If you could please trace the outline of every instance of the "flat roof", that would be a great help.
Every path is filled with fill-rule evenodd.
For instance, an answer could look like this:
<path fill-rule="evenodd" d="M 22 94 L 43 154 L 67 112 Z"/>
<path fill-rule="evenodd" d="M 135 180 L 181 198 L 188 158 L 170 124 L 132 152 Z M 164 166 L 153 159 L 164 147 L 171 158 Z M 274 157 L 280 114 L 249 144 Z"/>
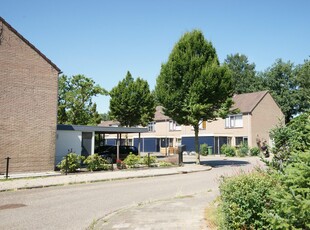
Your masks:
<path fill-rule="evenodd" d="M 122 127 L 114 127 L 96 126 L 76 125 L 68 125 L 58 124 L 57 126 L 57 130 L 72 131 L 92 132 L 99 132 L 112 134 L 123 133 L 141 133 L 148 132 L 148 129 L 146 128 L 142 128 Z"/>

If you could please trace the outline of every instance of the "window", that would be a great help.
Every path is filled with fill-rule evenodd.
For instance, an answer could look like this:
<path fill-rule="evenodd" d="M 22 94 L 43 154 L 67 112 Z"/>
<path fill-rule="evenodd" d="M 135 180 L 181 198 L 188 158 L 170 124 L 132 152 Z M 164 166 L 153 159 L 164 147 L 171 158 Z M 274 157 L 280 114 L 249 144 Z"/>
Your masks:
<path fill-rule="evenodd" d="M 229 115 L 225 120 L 225 127 L 228 128 L 236 128 L 243 127 L 243 122 L 242 115 L 238 114 L 239 115 Z"/>
<path fill-rule="evenodd" d="M 199 129 L 204 130 L 206 129 L 206 121 L 201 121 L 199 124 Z"/>
<path fill-rule="evenodd" d="M 178 124 L 176 123 L 178 122 L 173 121 L 169 121 L 169 130 L 172 131 L 180 131 L 181 130 L 181 126 Z"/>
<path fill-rule="evenodd" d="M 199 122 L 199 130 L 205 130 L 206 128 L 206 126 L 207 122 L 202 120 Z M 194 128 L 192 125 L 191 129 L 194 130 Z"/>
<path fill-rule="evenodd" d="M 155 128 L 156 122 L 150 122 L 148 125 L 148 131 L 151 132 L 155 132 Z"/>
<path fill-rule="evenodd" d="M 248 138 L 246 137 L 235 137 L 235 145 L 237 146 L 243 144 L 241 143 L 246 143 L 247 145 L 248 141 Z"/>
<path fill-rule="evenodd" d="M 171 146 L 173 146 L 173 138 L 161 138 L 161 141 L 160 146 L 163 148 Z"/>
<path fill-rule="evenodd" d="M 177 146 L 178 146 L 182 144 L 182 139 L 181 138 L 177 138 L 176 140 Z"/>

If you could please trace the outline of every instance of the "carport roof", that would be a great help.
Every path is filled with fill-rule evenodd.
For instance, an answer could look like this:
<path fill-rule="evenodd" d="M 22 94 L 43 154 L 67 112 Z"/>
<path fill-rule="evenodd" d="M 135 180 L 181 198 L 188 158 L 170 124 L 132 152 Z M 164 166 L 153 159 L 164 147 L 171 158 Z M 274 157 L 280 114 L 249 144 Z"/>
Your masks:
<path fill-rule="evenodd" d="M 148 131 L 148 129 L 146 128 L 141 128 L 121 127 L 113 127 L 95 126 L 75 125 L 68 125 L 58 124 L 57 126 L 57 130 L 73 131 L 92 132 L 99 132 L 112 134 L 123 133 L 143 133 Z"/>

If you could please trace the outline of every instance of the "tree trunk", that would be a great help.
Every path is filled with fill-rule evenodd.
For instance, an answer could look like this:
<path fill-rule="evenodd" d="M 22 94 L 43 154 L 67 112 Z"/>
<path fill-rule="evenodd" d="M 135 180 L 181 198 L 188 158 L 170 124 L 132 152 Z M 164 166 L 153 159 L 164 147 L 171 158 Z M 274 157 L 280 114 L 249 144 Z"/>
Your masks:
<path fill-rule="evenodd" d="M 200 164 L 200 159 L 199 144 L 198 136 L 199 130 L 199 126 L 198 124 L 194 126 L 195 136 L 195 144 L 196 160 L 196 164 Z"/>

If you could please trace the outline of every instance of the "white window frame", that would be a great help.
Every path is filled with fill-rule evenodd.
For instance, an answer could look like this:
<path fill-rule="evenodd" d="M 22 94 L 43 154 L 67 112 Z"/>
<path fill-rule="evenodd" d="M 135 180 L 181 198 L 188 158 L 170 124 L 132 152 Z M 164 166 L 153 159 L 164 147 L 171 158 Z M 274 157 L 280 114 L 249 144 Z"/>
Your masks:
<path fill-rule="evenodd" d="M 243 126 L 243 118 L 242 114 L 236 114 L 234 115 L 230 115 L 226 117 L 225 122 L 225 128 L 242 128 Z"/>
<path fill-rule="evenodd" d="M 153 122 L 149 122 L 148 125 L 148 132 L 155 132 L 156 131 L 155 126 L 156 126 L 156 122 L 154 120 Z"/>
<path fill-rule="evenodd" d="M 241 144 L 243 141 L 243 143 L 247 143 L 248 145 L 248 137 L 246 136 L 236 136 L 235 139 L 235 145 L 237 146 Z M 242 139 L 240 143 L 237 143 L 237 138 L 238 138 Z"/>
<path fill-rule="evenodd" d="M 176 122 L 172 120 L 170 120 L 169 123 L 169 130 L 172 131 L 181 131 L 181 125 L 180 125 Z"/>

